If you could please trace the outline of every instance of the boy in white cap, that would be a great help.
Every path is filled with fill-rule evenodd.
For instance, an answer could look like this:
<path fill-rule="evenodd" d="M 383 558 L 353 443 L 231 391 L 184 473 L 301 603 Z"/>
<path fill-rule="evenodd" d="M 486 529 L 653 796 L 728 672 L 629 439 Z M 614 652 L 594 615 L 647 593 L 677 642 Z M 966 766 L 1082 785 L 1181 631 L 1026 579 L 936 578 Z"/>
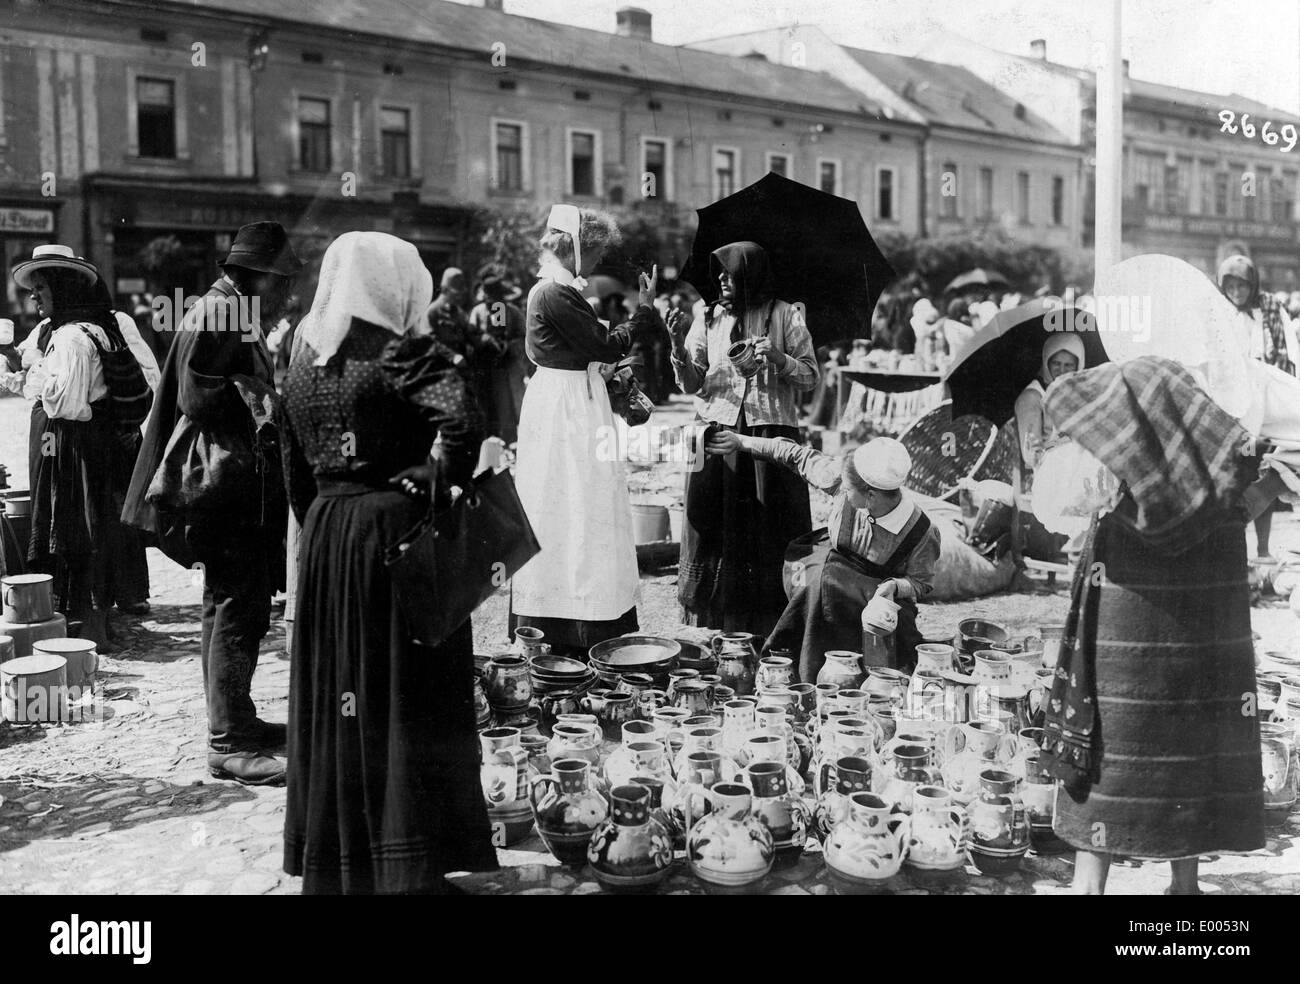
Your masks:
<path fill-rule="evenodd" d="M 895 638 L 896 668 L 909 670 L 915 662 L 915 646 L 922 640 L 916 627 L 917 602 L 929 594 L 940 549 L 939 531 L 902 488 L 911 469 L 911 457 L 900 441 L 880 437 L 838 458 L 786 440 L 757 438 L 722 430 L 709 437 L 707 452 L 724 456 L 740 449 L 797 471 L 808 484 L 835 497 L 826 527 L 791 542 L 786 555 L 785 578 L 789 603 L 764 647 L 798 650 L 800 679 L 814 681 L 828 650 L 861 650 L 861 612 L 873 596 L 880 594 L 901 606 Z"/>

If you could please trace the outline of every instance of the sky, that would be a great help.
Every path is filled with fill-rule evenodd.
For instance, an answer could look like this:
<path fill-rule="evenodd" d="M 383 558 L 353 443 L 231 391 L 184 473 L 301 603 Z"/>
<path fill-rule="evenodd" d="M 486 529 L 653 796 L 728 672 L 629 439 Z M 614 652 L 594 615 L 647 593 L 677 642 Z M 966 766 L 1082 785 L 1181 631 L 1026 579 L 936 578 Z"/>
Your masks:
<path fill-rule="evenodd" d="M 506 12 L 612 32 L 617 8 L 629 3 L 652 12 L 654 40 L 674 44 L 794 23 L 818 25 L 836 41 L 856 47 L 925 57 L 927 41 L 943 31 L 1004 51 L 1028 55 L 1032 39 L 1045 38 L 1049 60 L 1090 68 L 1097 66 L 1096 50 L 1102 35 L 1100 17 L 1110 6 L 1103 0 L 505 0 Z M 1236 93 L 1300 114 L 1300 0 L 1123 0 L 1122 52 L 1135 78 L 1210 92 Z"/>

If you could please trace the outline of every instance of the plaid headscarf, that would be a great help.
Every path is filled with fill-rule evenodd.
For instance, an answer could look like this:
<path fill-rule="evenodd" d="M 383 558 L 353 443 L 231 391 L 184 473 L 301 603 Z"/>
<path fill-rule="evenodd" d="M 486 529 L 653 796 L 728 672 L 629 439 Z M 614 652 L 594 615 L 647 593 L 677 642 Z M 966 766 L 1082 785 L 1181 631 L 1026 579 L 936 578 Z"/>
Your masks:
<path fill-rule="evenodd" d="M 1126 486 L 1135 509 L 1118 510 L 1115 517 L 1148 540 L 1153 547 L 1177 555 L 1204 539 L 1218 524 L 1228 520 L 1245 521 L 1238 507 L 1241 494 L 1255 477 L 1252 435 L 1208 396 L 1184 367 L 1169 359 L 1145 356 L 1118 365 L 1114 363 L 1060 377 L 1048 390 L 1044 407 L 1059 431 L 1074 440 L 1110 469 Z"/>

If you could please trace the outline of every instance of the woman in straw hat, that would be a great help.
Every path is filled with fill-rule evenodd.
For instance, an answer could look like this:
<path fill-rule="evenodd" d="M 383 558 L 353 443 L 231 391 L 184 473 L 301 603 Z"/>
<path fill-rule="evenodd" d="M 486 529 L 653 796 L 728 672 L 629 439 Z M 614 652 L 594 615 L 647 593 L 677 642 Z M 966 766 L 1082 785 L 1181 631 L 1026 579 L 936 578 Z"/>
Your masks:
<path fill-rule="evenodd" d="M 38 246 L 31 259 L 14 267 L 14 283 L 31 293 L 44 320 L 23 347 L 23 395 L 33 401 L 29 439 L 29 483 L 33 499 L 32 528 L 28 557 L 32 569 L 53 575 L 56 609 L 83 623 L 82 634 L 108 649 L 107 614 L 114 601 L 114 549 L 121 543 L 119 518 L 125 482 L 99 349 L 126 345 L 95 267 L 65 246 Z"/>

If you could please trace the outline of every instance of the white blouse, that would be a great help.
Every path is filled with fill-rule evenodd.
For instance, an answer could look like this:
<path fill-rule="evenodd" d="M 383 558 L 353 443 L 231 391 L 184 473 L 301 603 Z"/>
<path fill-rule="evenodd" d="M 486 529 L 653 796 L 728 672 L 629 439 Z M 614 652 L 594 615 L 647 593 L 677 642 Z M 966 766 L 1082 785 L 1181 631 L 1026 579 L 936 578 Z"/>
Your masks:
<path fill-rule="evenodd" d="M 69 323 L 54 331 L 43 357 L 28 369 L 22 392 L 28 400 L 40 399 L 45 413 L 52 419 L 87 421 L 92 417 L 91 404 L 107 396 L 108 392 L 96 347 L 83 329 L 88 328 L 105 348 L 109 347 L 109 341 L 102 328 L 86 323 Z M 34 345 L 34 337 L 27 340 Z"/>

